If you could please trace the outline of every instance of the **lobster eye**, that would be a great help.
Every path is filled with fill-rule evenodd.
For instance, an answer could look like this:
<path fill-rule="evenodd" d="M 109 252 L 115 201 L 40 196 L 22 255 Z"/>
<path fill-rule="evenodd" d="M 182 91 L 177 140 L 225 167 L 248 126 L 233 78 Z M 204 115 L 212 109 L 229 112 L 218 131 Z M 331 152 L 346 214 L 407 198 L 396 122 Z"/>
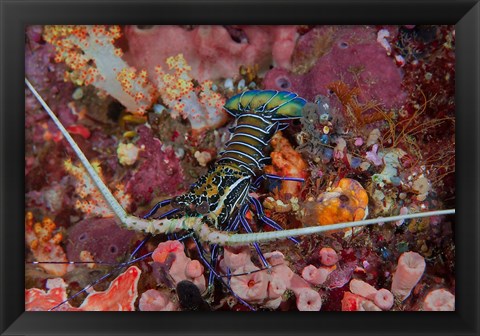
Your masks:
<path fill-rule="evenodd" d="M 209 212 L 209 206 L 207 202 L 208 201 L 203 201 L 203 202 L 196 206 L 196 211 L 200 214 L 205 214 Z"/>

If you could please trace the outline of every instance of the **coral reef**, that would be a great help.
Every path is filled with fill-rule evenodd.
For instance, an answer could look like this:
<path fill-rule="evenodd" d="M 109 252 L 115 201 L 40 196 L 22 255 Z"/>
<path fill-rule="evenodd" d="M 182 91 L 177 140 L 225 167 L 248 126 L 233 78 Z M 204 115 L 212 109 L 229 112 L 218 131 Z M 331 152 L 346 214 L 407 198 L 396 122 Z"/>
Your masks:
<path fill-rule="evenodd" d="M 169 294 L 165 291 L 161 291 L 153 289 L 149 289 L 143 293 L 140 299 L 139 304 L 139 309 L 142 311 L 173 311 L 178 310 L 178 304 L 171 299 Z"/>
<path fill-rule="evenodd" d="M 272 161 L 272 165 L 266 166 L 264 169 L 265 173 L 288 177 L 306 178 L 307 174 L 306 169 L 307 165 L 299 153 L 295 151 L 287 139 L 283 137 L 281 132 L 277 132 L 272 138 L 271 143 L 273 149 L 270 155 Z M 282 181 L 280 190 L 278 190 L 277 197 L 283 200 L 288 200 L 294 197 L 298 197 L 301 190 L 301 183 L 293 181 Z"/>
<path fill-rule="evenodd" d="M 302 177 L 305 181 L 282 181 L 270 176 L 249 191 L 264 206 L 264 214 L 279 225 L 270 226 L 251 203 L 244 216 L 253 231 L 269 231 L 415 213 L 455 207 L 455 26 L 27 26 L 24 52 L 26 76 L 37 89 L 128 213 L 142 218 L 159 202 L 162 206 L 152 217 L 168 213 L 169 218 L 179 217 L 168 200 L 183 193 L 215 164 L 237 121 L 223 111 L 223 103 L 235 94 L 254 89 L 290 90 L 307 100 L 299 120 L 279 120 L 280 130 L 265 147 L 266 159 L 264 172 L 287 177 Z M 249 309 L 287 311 L 391 311 L 454 310 L 456 285 L 454 229 L 456 224 L 454 216 L 433 216 L 297 237 L 297 245 L 290 240 L 262 241 L 255 246 L 232 247 L 196 245 L 187 231 L 153 236 L 143 243 L 145 235 L 120 229 L 111 211 L 62 136 L 27 88 L 25 92 L 25 287 L 27 310 L 245 311 Z M 205 261 L 217 253 L 215 269 L 232 291 L 215 278 Z M 266 267 L 257 250 L 261 251 L 271 267 Z M 246 233 L 243 226 L 230 234 Z M 102 278 L 94 290 L 88 286 Z"/>
<path fill-rule="evenodd" d="M 135 202 L 144 204 L 150 202 L 152 198 L 157 197 L 167 192 L 174 192 L 178 189 L 182 190 L 183 186 L 184 176 L 180 161 L 173 148 L 164 146 L 154 135 L 151 129 L 145 126 L 141 126 L 137 129 L 138 135 L 138 139 L 135 144 L 137 147 L 141 148 L 137 162 L 137 167 L 131 174 L 125 187 L 127 194 L 130 194 Z"/>
<path fill-rule="evenodd" d="M 290 269 L 282 253 L 278 251 L 271 252 L 264 255 L 271 268 L 268 272 L 263 271 L 252 262 L 250 254 L 250 249 L 247 247 L 239 247 L 237 248 L 225 248 L 225 253 L 223 258 L 220 262 L 220 267 L 225 274 L 231 274 L 230 285 L 234 291 L 239 297 L 248 302 L 259 304 L 267 308 L 274 309 L 278 308 L 284 299 L 287 290 L 292 290 L 296 297 L 297 309 L 301 311 L 316 311 L 320 310 L 322 302 L 319 294 L 301 277 Z"/>

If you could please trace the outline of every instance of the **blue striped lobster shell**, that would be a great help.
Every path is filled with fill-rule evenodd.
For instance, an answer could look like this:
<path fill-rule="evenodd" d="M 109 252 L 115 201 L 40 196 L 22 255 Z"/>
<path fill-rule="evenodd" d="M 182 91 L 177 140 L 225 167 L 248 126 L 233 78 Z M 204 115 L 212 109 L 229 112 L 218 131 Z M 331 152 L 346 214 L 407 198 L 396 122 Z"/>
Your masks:
<path fill-rule="evenodd" d="M 229 99 L 224 106 L 225 110 L 236 118 L 236 125 L 231 128 L 232 135 L 220 157 L 212 168 L 191 187 L 188 193 L 175 197 L 172 201 L 172 206 L 189 216 L 198 216 L 205 215 L 204 220 L 215 227 L 225 229 L 236 211 L 244 205 L 254 178 L 259 173 L 268 159 L 266 149 L 272 137 L 276 131 L 289 125 L 280 123 L 283 120 L 300 118 L 302 114 L 302 109 L 306 102 L 303 98 L 298 97 L 295 93 L 269 90 L 265 91 L 253 90 L 236 95 Z"/>

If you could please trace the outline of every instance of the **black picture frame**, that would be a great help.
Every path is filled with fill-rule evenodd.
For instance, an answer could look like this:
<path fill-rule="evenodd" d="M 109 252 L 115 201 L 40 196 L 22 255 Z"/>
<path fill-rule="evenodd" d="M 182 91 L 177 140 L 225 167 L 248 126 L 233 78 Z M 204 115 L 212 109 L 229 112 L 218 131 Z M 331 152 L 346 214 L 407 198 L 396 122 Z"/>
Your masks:
<path fill-rule="evenodd" d="M 480 25 L 480 4 L 476 1 L 341 1 L 265 1 L 237 0 L 160 1 L 108 0 L 94 1 L 0 0 L 1 32 L 0 40 L 1 58 L 0 124 L 1 136 L 0 167 L 1 207 L 0 240 L 1 244 L 0 311 L 0 328 L 2 335 L 53 334 L 92 334 L 233 335 L 281 335 L 298 334 L 355 335 L 360 334 L 407 335 L 479 335 L 479 287 L 479 204 L 479 163 Z M 24 78 L 24 29 L 27 24 L 79 24 L 92 23 L 115 24 L 139 23 L 186 24 L 401 24 L 456 24 L 456 106 L 457 110 L 456 151 L 456 189 L 457 193 L 455 237 L 456 241 L 456 311 L 444 313 L 413 312 L 409 313 L 386 312 L 381 314 L 315 313 L 115 313 L 108 312 L 68 313 L 24 312 L 24 190 Z"/>

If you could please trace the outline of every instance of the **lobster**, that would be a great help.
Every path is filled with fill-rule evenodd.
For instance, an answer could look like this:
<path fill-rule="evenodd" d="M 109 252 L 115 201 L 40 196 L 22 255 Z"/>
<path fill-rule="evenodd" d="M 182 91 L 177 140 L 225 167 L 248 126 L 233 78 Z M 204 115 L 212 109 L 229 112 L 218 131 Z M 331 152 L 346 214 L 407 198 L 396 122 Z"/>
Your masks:
<path fill-rule="evenodd" d="M 433 211 L 396 216 L 386 218 L 366 219 L 354 222 L 285 230 L 277 223 L 265 215 L 260 202 L 248 193 L 256 190 L 265 178 L 303 182 L 302 178 L 276 176 L 261 173 L 263 166 L 268 160 L 266 148 L 274 134 L 288 126 L 285 121 L 302 117 L 302 109 L 307 101 L 293 93 L 285 91 L 260 90 L 246 91 L 232 97 L 226 102 L 224 109 L 235 118 L 236 124 L 229 130 L 233 133 L 224 150 L 211 169 L 194 183 L 186 193 L 158 203 L 142 218 L 127 214 L 97 174 L 92 166 L 73 139 L 29 81 L 25 78 L 25 83 L 50 116 L 74 150 L 93 181 L 124 227 L 128 229 L 151 234 L 170 234 L 181 231 L 191 231 L 189 236 L 193 236 L 201 259 L 210 271 L 209 285 L 215 276 L 228 288 L 230 287 L 215 270 L 215 264 L 218 253 L 218 246 L 253 244 L 265 268 L 270 268 L 260 249 L 257 242 L 288 238 L 297 244 L 296 236 L 317 234 L 324 232 L 406 219 L 455 213 L 455 209 Z M 277 231 L 268 232 L 253 232 L 245 218 L 246 212 L 251 204 L 256 209 L 259 220 Z M 152 218 L 159 209 L 170 204 L 173 209 L 156 218 Z M 205 258 L 202 243 L 210 245 L 210 261 Z M 237 233 L 240 224 L 247 233 L 243 234 Z M 237 297 L 239 301 L 253 309 L 248 303 Z M 130 262 L 143 243 L 131 255 Z"/>

